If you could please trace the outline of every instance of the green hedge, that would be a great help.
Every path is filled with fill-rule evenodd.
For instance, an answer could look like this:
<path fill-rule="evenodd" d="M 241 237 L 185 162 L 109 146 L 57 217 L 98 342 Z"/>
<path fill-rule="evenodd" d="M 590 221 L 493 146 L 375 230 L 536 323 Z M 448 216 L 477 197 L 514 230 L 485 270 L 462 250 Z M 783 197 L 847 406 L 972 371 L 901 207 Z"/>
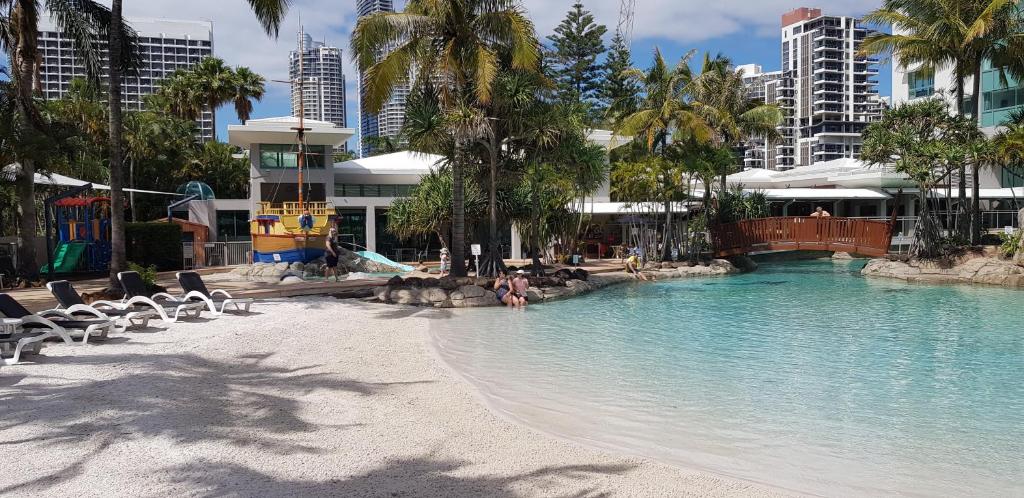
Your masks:
<path fill-rule="evenodd" d="M 143 266 L 155 265 L 159 271 L 181 270 L 183 266 L 181 226 L 173 223 L 126 223 L 126 244 L 127 260 Z"/>

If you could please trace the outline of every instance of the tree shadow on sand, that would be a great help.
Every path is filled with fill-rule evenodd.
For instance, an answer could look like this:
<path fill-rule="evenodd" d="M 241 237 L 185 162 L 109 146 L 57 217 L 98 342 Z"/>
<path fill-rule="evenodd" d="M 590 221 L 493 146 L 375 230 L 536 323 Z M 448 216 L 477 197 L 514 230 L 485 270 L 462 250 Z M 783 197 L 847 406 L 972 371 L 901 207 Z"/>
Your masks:
<path fill-rule="evenodd" d="M 627 473 L 636 465 L 623 464 L 551 466 L 516 475 L 497 475 L 470 477 L 457 476 L 470 462 L 419 457 L 393 460 L 378 468 L 356 476 L 327 480 L 302 480 L 283 478 L 267 474 L 245 466 L 206 461 L 198 461 L 165 470 L 178 482 L 192 489 L 186 492 L 209 497 L 290 496 L 482 496 L 497 498 L 525 496 L 542 493 L 548 496 L 583 497 L 597 498 L 610 495 L 607 491 L 598 489 L 592 481 L 599 476 Z M 569 494 L 556 494 L 551 491 L 567 481 L 575 481 L 580 484 L 581 491 Z"/>
<path fill-rule="evenodd" d="M 190 354 L 155 355 L 121 354 L 51 358 L 48 362 L 81 365 L 103 365 L 116 372 L 124 365 L 143 365 L 141 371 L 103 379 L 55 383 L 42 377 L 12 384 L 0 384 L 0 435 L 0 452 L 8 453 L 14 445 L 31 442 L 38 445 L 65 445 L 69 441 L 166 438 L 181 444 L 214 441 L 284 455 L 299 453 L 314 454 L 332 450 L 298 442 L 295 436 L 325 427 L 345 428 L 315 423 L 301 418 L 302 396 L 321 391 L 371 396 L 406 383 L 368 383 L 342 378 L 333 374 L 317 372 L 319 365 L 291 367 L 268 363 L 271 353 L 255 353 L 218 361 Z M 11 437 L 9 430 L 29 423 L 33 433 L 29 439 Z M 0 494 L 23 488 L 31 482 L 0 488 Z M 59 473 L 64 476 L 83 463 L 79 461 Z M 45 484 L 51 486 L 59 482 L 52 479 Z"/>

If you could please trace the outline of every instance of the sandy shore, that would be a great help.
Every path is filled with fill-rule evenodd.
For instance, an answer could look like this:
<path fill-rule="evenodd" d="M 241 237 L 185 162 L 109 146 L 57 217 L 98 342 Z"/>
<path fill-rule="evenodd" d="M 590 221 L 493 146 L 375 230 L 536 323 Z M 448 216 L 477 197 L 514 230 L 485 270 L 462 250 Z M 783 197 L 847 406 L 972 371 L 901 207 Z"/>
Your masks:
<path fill-rule="evenodd" d="M 0 367 L 0 495 L 49 496 L 493 496 L 774 496 L 777 492 L 744 482 L 599 451 L 544 435 L 493 415 L 476 399 L 469 386 L 439 363 L 430 349 L 426 320 L 439 311 L 339 301 L 329 298 L 259 302 L 253 315 L 227 317 L 118 335 L 99 345 L 82 347 L 48 346 L 37 363 Z"/>

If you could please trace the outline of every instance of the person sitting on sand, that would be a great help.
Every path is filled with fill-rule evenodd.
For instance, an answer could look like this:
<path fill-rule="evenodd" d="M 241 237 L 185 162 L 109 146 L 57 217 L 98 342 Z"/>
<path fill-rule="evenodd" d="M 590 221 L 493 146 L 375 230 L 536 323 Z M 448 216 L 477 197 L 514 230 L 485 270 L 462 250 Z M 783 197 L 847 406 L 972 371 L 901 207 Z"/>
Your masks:
<path fill-rule="evenodd" d="M 629 256 L 626 261 L 625 268 L 626 272 L 632 275 L 635 279 L 648 280 L 648 279 L 640 270 L 640 260 L 638 256 L 634 253 Z"/>
<path fill-rule="evenodd" d="M 496 292 L 496 297 L 499 302 L 511 308 L 514 304 L 513 300 L 514 298 L 511 288 L 510 281 L 505 270 L 500 270 L 498 277 L 495 281 L 494 288 Z"/>
<path fill-rule="evenodd" d="M 824 210 L 821 206 L 817 206 L 815 210 L 810 216 L 813 217 L 830 217 L 831 215 L 828 211 Z"/>
<path fill-rule="evenodd" d="M 515 306 L 522 307 L 528 305 L 528 296 L 529 282 L 524 270 L 518 270 L 515 277 L 511 283 L 514 294 L 512 299 Z"/>

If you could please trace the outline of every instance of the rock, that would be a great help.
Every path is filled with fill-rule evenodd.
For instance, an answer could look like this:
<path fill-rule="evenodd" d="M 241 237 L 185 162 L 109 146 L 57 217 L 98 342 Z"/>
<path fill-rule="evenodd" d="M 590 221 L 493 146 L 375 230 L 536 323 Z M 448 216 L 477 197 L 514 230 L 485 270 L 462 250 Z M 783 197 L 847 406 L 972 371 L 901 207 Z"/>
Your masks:
<path fill-rule="evenodd" d="M 379 286 L 374 288 L 374 295 L 377 300 L 383 302 L 388 302 L 389 298 L 390 289 L 385 286 Z"/>
<path fill-rule="evenodd" d="M 282 272 L 288 270 L 289 267 L 289 263 L 285 262 L 280 262 L 282 263 L 277 263 L 274 265 L 274 269 L 275 269 Z"/>
<path fill-rule="evenodd" d="M 875 259 L 868 262 L 861 272 L 864 276 L 891 278 L 913 282 L 940 284 L 952 283 L 961 284 L 991 285 L 1018 288 L 1024 285 L 1024 269 L 1000 258 L 969 256 L 952 263 L 924 260 L 894 261 L 887 259 Z"/>
<path fill-rule="evenodd" d="M 429 277 L 423 279 L 422 285 L 424 288 L 433 287 L 439 287 L 439 279 L 430 277 Z"/>
<path fill-rule="evenodd" d="M 745 255 L 739 255 L 728 258 L 728 261 L 742 272 L 750 272 L 758 270 L 758 264 L 751 258 Z"/>
<path fill-rule="evenodd" d="M 304 283 L 305 281 L 301 278 L 297 276 L 293 275 L 288 275 L 281 279 L 280 284 L 293 284 Z"/>
<path fill-rule="evenodd" d="M 302 272 L 304 268 L 304 263 L 300 262 L 295 262 L 290 265 L 289 269 L 293 271 L 300 272 Z"/>
<path fill-rule="evenodd" d="M 422 287 L 423 279 L 418 277 L 409 277 L 404 279 L 404 285 L 405 285 L 417 288 Z"/>
<path fill-rule="evenodd" d="M 410 288 L 401 288 L 390 291 L 390 297 L 391 301 L 397 304 L 411 305 L 420 304 L 420 292 L 418 289 Z"/>
<path fill-rule="evenodd" d="M 544 293 L 538 289 L 532 288 L 527 289 L 527 296 L 528 302 L 534 303 L 538 303 L 544 300 Z"/>
<path fill-rule="evenodd" d="M 489 279 L 485 277 L 477 277 L 473 279 L 473 285 L 475 285 L 484 288 L 489 288 L 493 286 L 493 279 Z"/>
<path fill-rule="evenodd" d="M 463 308 L 483 307 L 500 305 L 496 298 L 495 292 L 485 291 L 483 295 L 478 297 L 465 298 L 458 301 L 452 299 L 452 307 Z"/>
<path fill-rule="evenodd" d="M 482 297 L 486 292 L 484 288 L 474 285 L 463 285 L 458 288 L 458 292 L 459 292 L 463 295 L 463 299 L 469 299 L 473 298 Z"/>
<path fill-rule="evenodd" d="M 443 303 L 449 299 L 448 293 L 443 289 L 436 287 L 432 287 L 430 288 L 425 288 L 420 291 L 420 301 L 424 304 L 432 304 Z"/>
<path fill-rule="evenodd" d="M 841 260 L 851 260 L 855 259 L 851 253 L 838 251 L 832 255 L 832 259 Z"/>
<path fill-rule="evenodd" d="M 579 268 L 573 271 L 573 277 L 578 280 L 585 281 L 589 280 L 589 273 L 586 269 Z"/>
<path fill-rule="evenodd" d="M 564 280 L 570 280 L 574 278 L 573 272 L 570 270 L 565 268 L 557 270 L 554 274 L 554 276 L 560 278 Z"/>
<path fill-rule="evenodd" d="M 438 285 L 443 289 L 451 291 L 457 289 L 459 285 L 458 281 L 454 278 L 449 276 L 438 279 Z"/>
<path fill-rule="evenodd" d="M 387 285 L 392 286 L 399 286 L 403 285 L 403 279 L 399 276 L 396 275 L 387 280 Z"/>

